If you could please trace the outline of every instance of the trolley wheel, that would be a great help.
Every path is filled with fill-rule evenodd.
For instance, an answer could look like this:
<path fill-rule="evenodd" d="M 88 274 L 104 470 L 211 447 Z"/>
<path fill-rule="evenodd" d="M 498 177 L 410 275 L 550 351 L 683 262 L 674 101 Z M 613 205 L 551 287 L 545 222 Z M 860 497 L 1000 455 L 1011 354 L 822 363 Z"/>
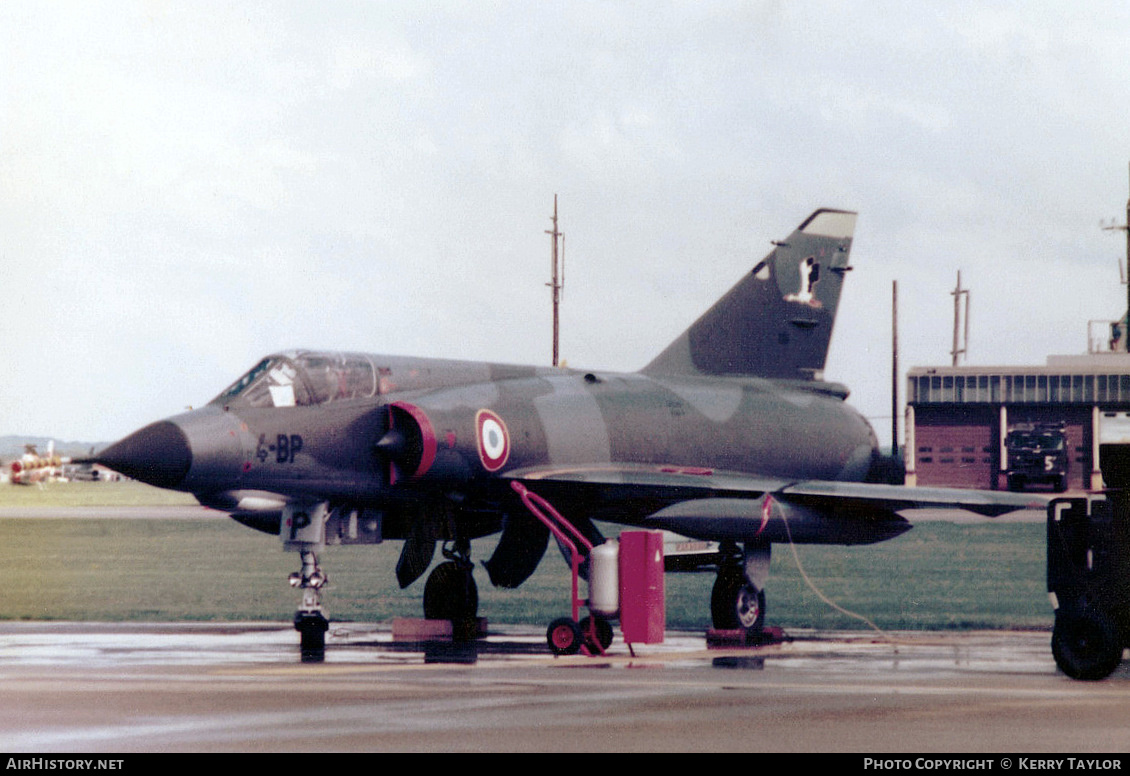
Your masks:
<path fill-rule="evenodd" d="M 563 617 L 552 621 L 547 630 L 547 640 L 550 650 L 557 655 L 571 655 L 579 652 L 583 639 L 582 631 L 577 622 L 570 618 Z"/>
<path fill-rule="evenodd" d="M 1082 614 L 1067 612 L 1057 613 L 1052 638 L 1052 650 L 1057 666 L 1069 677 L 1080 680 L 1101 680 L 1110 675 L 1118 666 L 1122 660 L 1123 647 L 1110 620 L 1101 613 Z"/>
<path fill-rule="evenodd" d="M 582 633 L 585 646 L 592 652 L 603 652 L 608 649 L 614 638 L 613 629 L 610 623 L 602 617 L 595 617 L 587 616 L 581 620 L 579 627 Z M 595 623 L 595 632 L 596 638 L 594 643 L 592 635 L 593 623 Z"/>

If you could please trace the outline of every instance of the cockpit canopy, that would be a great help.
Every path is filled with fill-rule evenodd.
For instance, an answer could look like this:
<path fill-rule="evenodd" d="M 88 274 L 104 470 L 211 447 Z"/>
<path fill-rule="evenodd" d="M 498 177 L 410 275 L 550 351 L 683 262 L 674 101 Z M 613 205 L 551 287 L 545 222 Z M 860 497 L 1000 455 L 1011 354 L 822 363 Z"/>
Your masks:
<path fill-rule="evenodd" d="M 378 393 L 379 371 L 369 356 L 363 354 L 301 351 L 267 356 L 213 400 L 213 404 L 238 404 L 256 407 L 287 407 L 316 405 L 341 400 L 372 397 Z"/>

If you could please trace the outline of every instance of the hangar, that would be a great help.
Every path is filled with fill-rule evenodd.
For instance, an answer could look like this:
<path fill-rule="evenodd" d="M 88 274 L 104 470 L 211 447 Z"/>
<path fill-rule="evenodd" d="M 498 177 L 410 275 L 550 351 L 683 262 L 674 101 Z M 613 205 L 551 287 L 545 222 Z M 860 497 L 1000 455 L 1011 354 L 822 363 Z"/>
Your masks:
<path fill-rule="evenodd" d="M 1000 366 L 915 367 L 908 371 L 905 452 L 908 485 L 1002 489 L 1006 487 L 1007 433 L 1018 425 L 1042 423 L 1063 424 L 1067 443 L 1067 487 L 1073 489 L 1102 489 L 1100 467 L 1100 442 L 1121 440 L 1130 418 L 1130 353 L 1111 349 L 1075 356 L 1049 356 L 1045 366 L 1020 367 Z"/>

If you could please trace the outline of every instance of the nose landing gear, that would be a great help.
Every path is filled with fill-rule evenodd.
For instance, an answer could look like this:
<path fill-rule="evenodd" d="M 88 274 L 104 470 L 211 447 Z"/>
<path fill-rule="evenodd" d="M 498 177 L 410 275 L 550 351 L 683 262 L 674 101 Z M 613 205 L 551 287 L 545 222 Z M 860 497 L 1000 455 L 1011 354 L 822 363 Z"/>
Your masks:
<path fill-rule="evenodd" d="M 300 644 L 303 660 L 320 660 L 324 657 L 325 643 L 325 636 L 329 626 L 329 621 L 322 607 L 321 591 L 329 579 L 318 565 L 315 553 L 307 548 L 300 551 L 303 566 L 301 571 L 292 573 L 289 577 L 289 584 L 302 590 L 302 601 L 294 617 L 294 626 L 300 635 Z"/>
<path fill-rule="evenodd" d="M 294 616 L 294 627 L 299 632 L 302 657 L 304 662 L 318 662 L 324 659 L 325 637 L 330 622 L 322 606 L 322 591 L 329 579 L 319 566 L 315 551 L 321 551 L 325 542 L 325 523 L 329 515 L 328 506 L 324 501 L 314 504 L 288 504 L 283 509 L 281 535 L 285 550 L 298 550 L 302 565 L 301 570 L 290 574 L 288 580 L 290 585 L 301 590 L 302 596 L 300 605 Z"/>

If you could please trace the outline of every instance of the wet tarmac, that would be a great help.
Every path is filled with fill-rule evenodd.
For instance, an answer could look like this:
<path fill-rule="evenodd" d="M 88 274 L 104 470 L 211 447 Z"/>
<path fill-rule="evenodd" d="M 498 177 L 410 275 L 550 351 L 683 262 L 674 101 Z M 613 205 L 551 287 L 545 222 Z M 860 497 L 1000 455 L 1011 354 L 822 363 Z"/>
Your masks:
<path fill-rule="evenodd" d="M 496 626 L 475 642 L 395 642 L 389 625 L 334 623 L 323 662 L 302 662 L 295 631 L 288 623 L 202 624 L 0 623 L 0 750 L 12 752 L 685 751 L 989 752 L 1005 753 L 1124 752 L 1130 745 L 1130 669 L 1125 665 L 1103 683 L 1076 683 L 1055 671 L 1047 632 L 887 633 L 795 631 L 781 644 L 757 648 L 708 648 L 704 634 L 669 632 L 663 644 L 634 646 L 634 655 L 618 637 L 606 657 L 552 657 L 539 627 Z"/>

